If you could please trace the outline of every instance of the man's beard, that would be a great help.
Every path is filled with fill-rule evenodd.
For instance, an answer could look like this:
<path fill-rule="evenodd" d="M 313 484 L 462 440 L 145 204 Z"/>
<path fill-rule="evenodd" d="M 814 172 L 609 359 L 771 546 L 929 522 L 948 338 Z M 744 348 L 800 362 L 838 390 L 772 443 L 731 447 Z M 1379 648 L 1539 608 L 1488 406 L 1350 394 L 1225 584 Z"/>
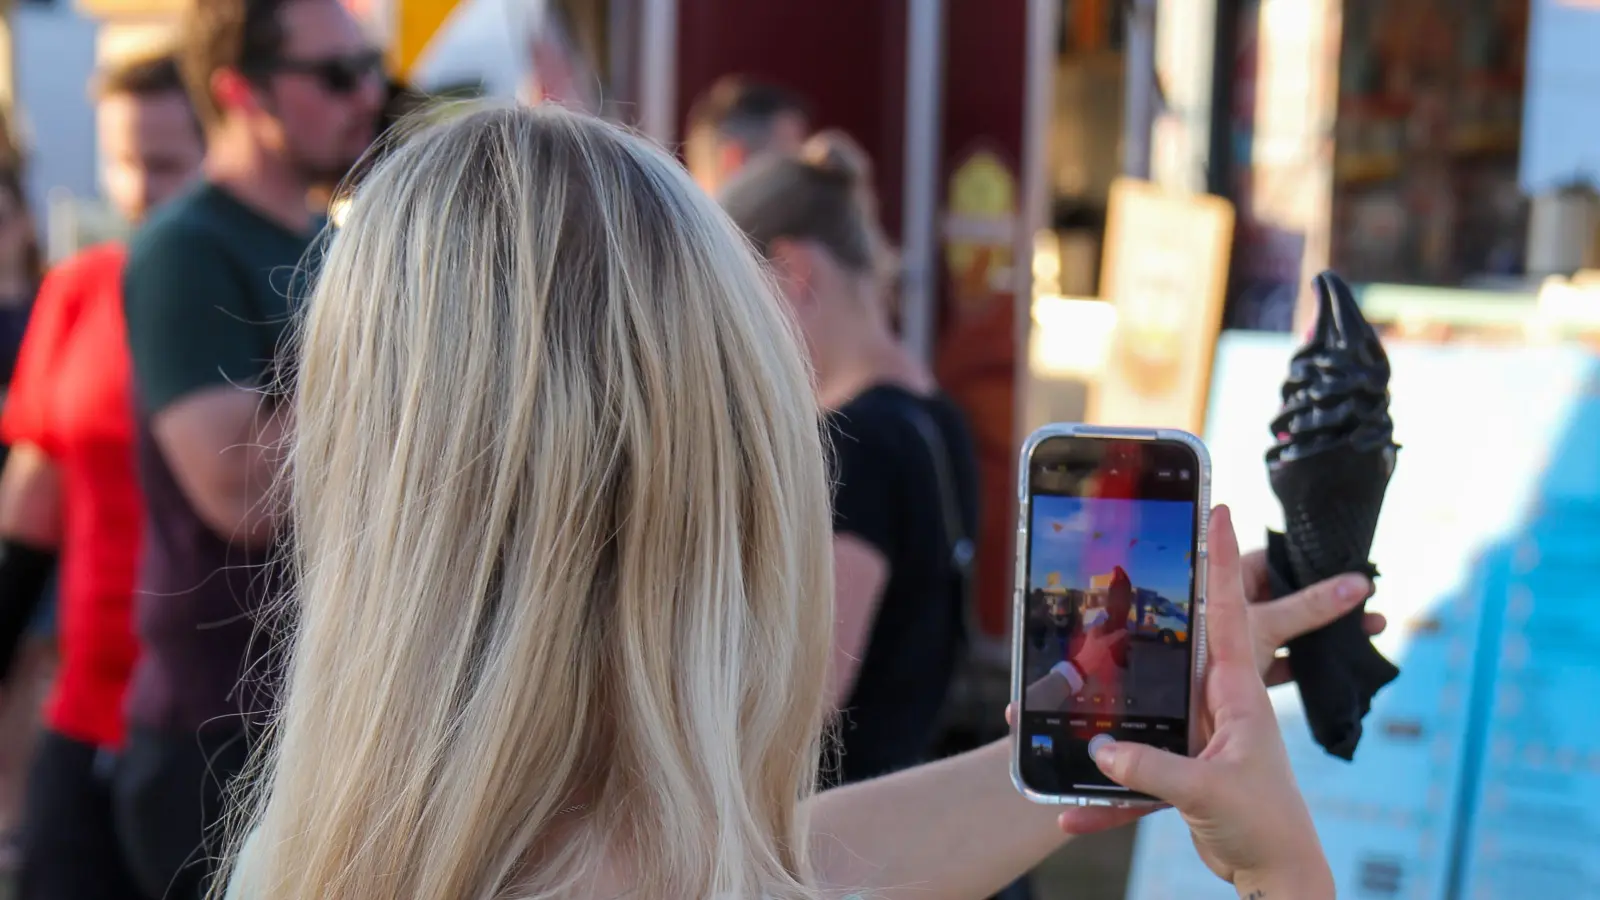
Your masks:
<path fill-rule="evenodd" d="M 312 191 L 325 195 L 331 195 L 353 167 L 353 163 L 336 169 L 325 166 L 305 165 L 297 164 L 296 169 L 300 177 Z"/>
<path fill-rule="evenodd" d="M 335 165 L 311 159 L 303 154 L 296 153 L 291 156 L 290 163 L 298 178 L 313 191 L 324 196 L 331 195 L 356 165 L 358 157 Z"/>
<path fill-rule="evenodd" d="M 345 177 L 356 162 L 355 158 L 335 164 L 317 159 L 300 148 L 292 130 L 279 114 L 275 104 L 269 101 L 263 105 L 277 119 L 284 161 L 297 180 L 306 185 L 308 189 L 322 196 L 328 196 Z"/>

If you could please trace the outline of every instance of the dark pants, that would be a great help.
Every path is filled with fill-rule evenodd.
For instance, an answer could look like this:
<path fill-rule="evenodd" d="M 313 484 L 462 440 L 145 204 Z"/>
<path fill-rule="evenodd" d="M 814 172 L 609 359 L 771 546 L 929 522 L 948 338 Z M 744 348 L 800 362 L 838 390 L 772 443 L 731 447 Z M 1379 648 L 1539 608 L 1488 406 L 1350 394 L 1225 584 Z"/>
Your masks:
<path fill-rule="evenodd" d="M 209 726 L 196 732 L 166 733 L 134 728 L 116 768 L 114 791 L 116 825 L 127 860 L 138 884 L 150 897 L 165 900 L 205 900 L 221 852 L 229 788 L 248 761 L 249 750 L 244 731 L 238 727 Z"/>
<path fill-rule="evenodd" d="M 22 835 L 23 860 L 18 883 L 18 900 L 146 900 L 127 868 L 114 826 L 111 778 L 111 755 L 97 747 L 47 730 L 41 737 L 30 769 Z"/>

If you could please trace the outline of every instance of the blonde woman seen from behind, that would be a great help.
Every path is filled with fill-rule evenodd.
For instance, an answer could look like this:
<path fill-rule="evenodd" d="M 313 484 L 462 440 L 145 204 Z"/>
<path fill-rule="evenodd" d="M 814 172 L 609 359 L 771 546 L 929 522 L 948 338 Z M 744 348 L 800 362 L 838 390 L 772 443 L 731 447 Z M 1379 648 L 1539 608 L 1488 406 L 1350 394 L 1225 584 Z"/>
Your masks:
<path fill-rule="evenodd" d="M 800 801 L 815 775 L 828 631 L 829 582 L 826 476 L 806 369 L 757 265 L 713 204 L 662 154 L 593 120 L 552 111 L 481 111 L 414 138 L 378 167 L 359 191 L 308 306 L 292 461 L 302 600 L 278 751 L 257 838 L 263 897 L 606 897 L 645 883 L 660 896 L 808 896 Z"/>
<path fill-rule="evenodd" d="M 1057 813 L 1024 801 L 1009 784 L 1007 744 L 814 796 L 830 649 L 830 502 L 817 405 L 800 341 L 742 236 L 663 150 L 599 121 L 547 108 L 475 111 L 420 133 L 373 169 L 330 249 L 303 328 L 292 462 L 300 599 L 285 701 L 228 893 L 252 900 L 479 900 L 527 898 L 976 900 L 991 894 L 1078 832 L 1129 822 L 1130 814 Z M 1243 785 L 1181 773 L 1187 804 L 1230 813 L 1218 870 L 1244 887 L 1264 872 L 1314 885 L 1325 867 L 1286 767 L 1264 766 Z M 1233 754 L 1282 755 L 1274 726 L 1232 733 Z M 1276 642 L 1259 640 L 1241 664 L 1249 703 Z M 1223 577 L 1211 590 L 1239 608 L 1233 639 L 1250 645 L 1241 585 Z M 1156 756 L 1123 757 L 1146 782 L 1175 764 Z M 1276 810 L 1269 821 L 1223 795 L 1245 790 Z M 1325 602 L 1295 627 L 1326 621 L 1348 606 Z M 1232 538 L 1223 515 L 1215 539 L 1222 573 Z"/>

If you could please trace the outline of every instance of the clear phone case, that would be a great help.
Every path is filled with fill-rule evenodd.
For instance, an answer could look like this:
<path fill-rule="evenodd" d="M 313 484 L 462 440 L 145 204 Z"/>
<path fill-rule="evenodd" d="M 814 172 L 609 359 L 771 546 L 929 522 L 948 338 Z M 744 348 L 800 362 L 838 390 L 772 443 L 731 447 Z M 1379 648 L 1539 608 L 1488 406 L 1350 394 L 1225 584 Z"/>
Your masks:
<path fill-rule="evenodd" d="M 1199 466 L 1197 481 L 1198 509 L 1194 577 L 1192 673 L 1188 706 L 1188 748 L 1191 756 L 1201 750 L 1199 728 L 1207 650 L 1206 623 L 1206 594 L 1208 559 L 1207 535 L 1211 506 L 1211 461 L 1203 441 L 1193 434 L 1177 429 L 1127 428 L 1076 423 L 1060 423 L 1043 426 L 1030 434 L 1021 448 L 1018 470 L 1018 525 L 1016 545 L 1012 619 L 1011 702 L 1016 713 L 1011 726 L 1011 774 L 1014 785 L 1027 798 L 1040 804 L 1133 808 L 1160 806 L 1159 802 L 1142 798 L 1073 794 L 1042 794 L 1026 786 L 1021 773 L 1021 737 L 1026 609 L 1028 548 L 1032 537 L 1029 519 L 1030 463 L 1033 453 L 1045 440 L 1055 438 L 1078 438 L 1170 442 L 1184 445 L 1195 453 Z"/>

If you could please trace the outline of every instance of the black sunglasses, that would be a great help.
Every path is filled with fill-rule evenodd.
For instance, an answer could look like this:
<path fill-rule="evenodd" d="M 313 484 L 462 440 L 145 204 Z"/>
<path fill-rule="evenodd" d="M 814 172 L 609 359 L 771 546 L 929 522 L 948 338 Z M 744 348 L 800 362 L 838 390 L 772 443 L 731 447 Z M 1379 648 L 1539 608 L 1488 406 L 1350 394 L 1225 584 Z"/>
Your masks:
<path fill-rule="evenodd" d="M 348 94 L 358 90 L 369 76 L 382 76 L 384 69 L 384 57 L 380 51 L 368 50 L 356 53 L 316 60 L 300 60 L 278 59 L 262 67 L 263 74 L 278 73 L 290 73 L 303 74 L 316 79 L 323 89 L 334 94 Z"/>

